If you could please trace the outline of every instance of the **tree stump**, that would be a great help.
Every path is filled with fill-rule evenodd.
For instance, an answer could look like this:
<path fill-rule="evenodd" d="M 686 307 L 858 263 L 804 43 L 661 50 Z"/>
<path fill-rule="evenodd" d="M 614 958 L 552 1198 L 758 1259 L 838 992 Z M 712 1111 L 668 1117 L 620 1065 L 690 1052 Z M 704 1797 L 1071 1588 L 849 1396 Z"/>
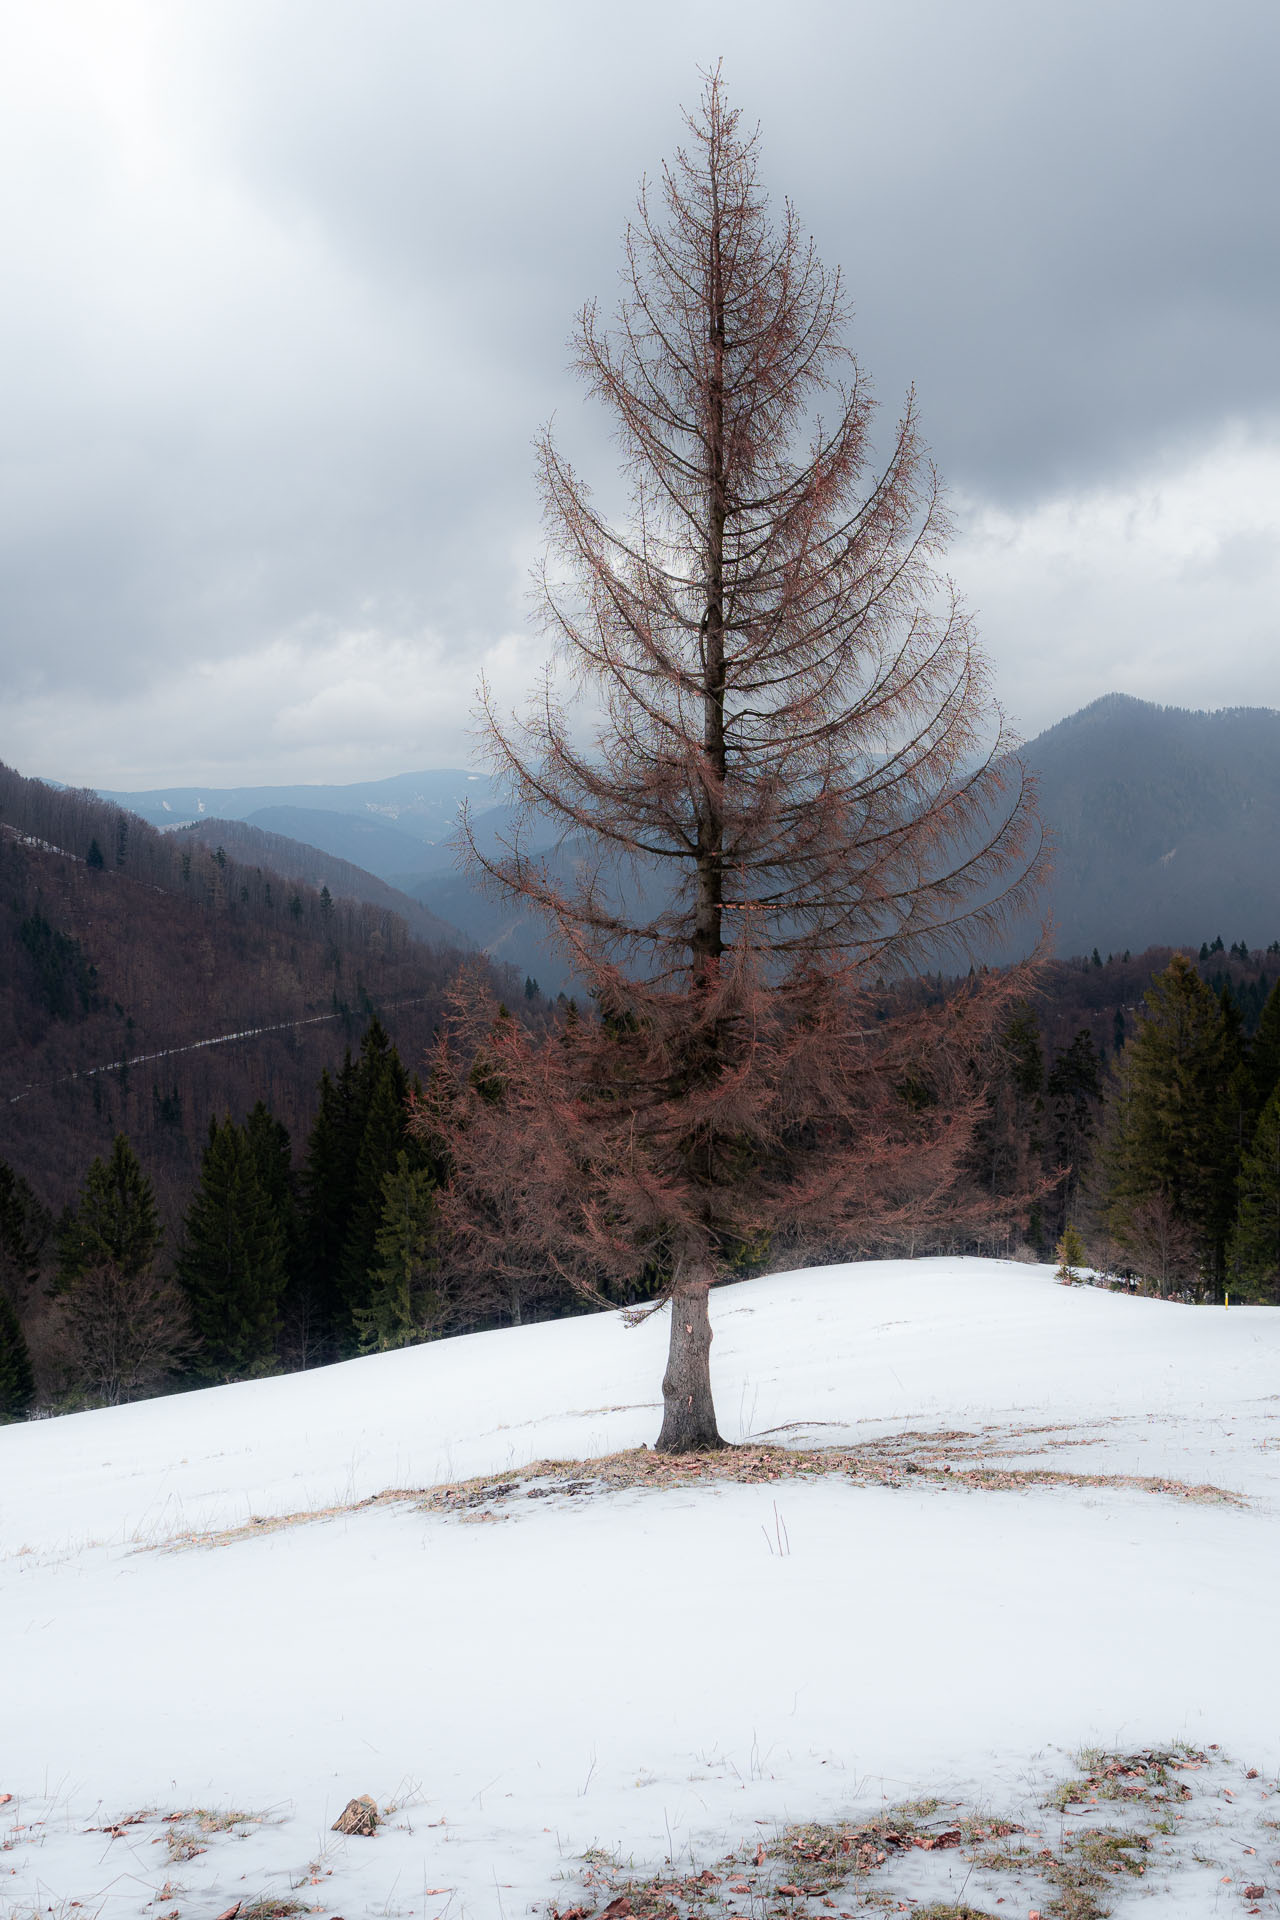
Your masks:
<path fill-rule="evenodd" d="M 368 1795 L 350 1799 L 330 1830 L 350 1835 L 373 1836 L 380 1822 L 380 1818 L 375 1801 Z"/>

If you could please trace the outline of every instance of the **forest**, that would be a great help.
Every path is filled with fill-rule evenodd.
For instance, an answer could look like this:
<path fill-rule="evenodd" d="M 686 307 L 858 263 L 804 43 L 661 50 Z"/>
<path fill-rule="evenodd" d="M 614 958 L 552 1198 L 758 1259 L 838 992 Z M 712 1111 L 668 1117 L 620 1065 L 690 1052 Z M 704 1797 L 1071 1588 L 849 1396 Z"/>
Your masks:
<path fill-rule="evenodd" d="M 59 1206 L 13 1166 L 0 1160 L 0 1415 L 9 1420 L 286 1371 L 489 1327 L 643 1302 L 663 1292 L 662 1271 L 620 1269 L 618 1283 L 586 1291 L 553 1262 L 469 1260 L 440 1202 L 454 1172 L 426 1048 L 407 1063 L 375 1012 L 334 1069 L 322 1067 L 294 1132 L 263 1099 L 204 1112 L 190 1180 L 166 1219 L 157 1194 L 161 1164 L 174 1201 L 173 1165 L 117 1128 Z M 980 1063 L 981 1107 L 959 1183 L 977 1203 L 969 1209 L 953 1195 L 945 1224 L 880 1224 L 857 1242 L 825 1249 L 833 1257 L 980 1251 L 1062 1263 L 1067 1275 L 1093 1268 L 1111 1283 L 1182 1300 L 1280 1301 L 1280 979 L 1280 948 L 1258 955 L 1214 939 L 1199 950 L 1045 964 L 1031 993 L 1014 1002 Z M 557 1015 L 528 980 L 511 1010 L 487 989 L 482 996 L 490 1020 L 543 1032 Z M 460 1063 L 470 1097 L 502 1115 L 504 1091 L 480 1044 Z M 787 1250 L 763 1242 L 743 1251 L 733 1277 L 778 1267 Z M 73 1021 L 79 1003 L 65 957 L 55 963 L 66 986 L 61 1018 Z M 961 984 L 936 979 L 912 990 L 942 1005 Z M 560 1007 L 560 1022 L 597 1017 L 583 1008 Z M 52 927 L 38 952 L 60 955 Z"/>

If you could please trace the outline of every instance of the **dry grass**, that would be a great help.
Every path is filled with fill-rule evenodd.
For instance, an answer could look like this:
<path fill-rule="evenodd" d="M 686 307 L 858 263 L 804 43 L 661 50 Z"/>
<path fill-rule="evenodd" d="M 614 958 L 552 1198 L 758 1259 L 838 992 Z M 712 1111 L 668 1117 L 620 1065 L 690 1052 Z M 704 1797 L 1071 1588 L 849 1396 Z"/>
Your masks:
<path fill-rule="evenodd" d="M 937 1433 L 905 1432 L 855 1446 L 797 1448 L 754 1443 L 694 1455 L 665 1455 L 643 1447 L 593 1459 L 541 1460 L 498 1476 L 484 1475 L 427 1488 L 395 1488 L 349 1502 L 273 1516 L 254 1516 L 234 1527 L 182 1533 L 156 1545 L 166 1548 L 217 1547 L 308 1523 L 392 1505 L 406 1505 L 471 1520 L 495 1518 L 519 1499 L 592 1497 L 617 1491 L 719 1483 L 768 1484 L 836 1475 L 857 1486 L 897 1488 L 925 1484 L 966 1491 L 1021 1491 L 1035 1487 L 1137 1491 L 1197 1503 L 1245 1507 L 1243 1495 L 1209 1483 L 1189 1483 L 1160 1476 L 1074 1472 L 1066 1469 L 1000 1465 L 995 1457 L 1088 1443 L 1074 1439 L 1043 1440 L 1063 1428 L 1032 1428 Z"/>
<path fill-rule="evenodd" d="M 703 1868 L 644 1875 L 596 1850 L 584 1863 L 577 1894 L 547 1909 L 548 1920 L 602 1920 L 605 1913 L 645 1920 L 822 1920 L 827 1913 L 846 1918 L 909 1911 L 919 1920 L 994 1920 L 995 1914 L 1037 1912 L 1046 1920 L 1108 1920 L 1117 1891 L 1145 1880 L 1150 1866 L 1173 1872 L 1204 1861 L 1189 1828 L 1173 1858 L 1165 1841 L 1179 1831 L 1170 1820 L 1151 1817 L 1170 1802 L 1193 1797 L 1182 1775 L 1213 1769 L 1216 1753 L 1178 1744 L 1134 1753 L 1085 1752 L 1074 1757 L 1081 1774 L 1041 1793 L 1039 1806 L 1056 1815 L 1107 1799 L 1109 1825 L 1049 1821 L 1058 1837 L 982 1810 L 929 1798 L 893 1807 L 863 1820 L 794 1825 Z M 923 1868 L 916 1850 L 942 1853 L 941 1874 Z M 1160 1873 L 1143 1892 L 1158 1895 Z M 981 1876 L 970 1899 L 969 1877 Z"/>

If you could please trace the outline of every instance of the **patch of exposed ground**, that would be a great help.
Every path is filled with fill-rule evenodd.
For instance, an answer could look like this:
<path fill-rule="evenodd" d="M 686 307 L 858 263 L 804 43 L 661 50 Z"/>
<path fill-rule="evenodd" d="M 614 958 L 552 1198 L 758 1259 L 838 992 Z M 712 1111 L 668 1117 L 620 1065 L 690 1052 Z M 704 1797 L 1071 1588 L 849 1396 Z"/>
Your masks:
<path fill-rule="evenodd" d="M 1277 1787 L 1218 1753 L 1177 1745 L 1122 1754 L 1090 1750 L 1075 1756 L 1076 1774 L 1046 1783 L 1018 1820 L 932 1798 L 888 1808 L 872 1817 L 788 1826 L 716 1859 L 645 1874 L 596 1851 L 584 1857 L 573 1891 L 546 1906 L 547 1920 L 822 1920 L 831 1913 L 848 1920 L 865 1913 L 912 1913 L 916 1920 L 996 1920 L 1000 1908 L 1038 1920 L 1107 1920 L 1134 1893 L 1150 1911 L 1150 1899 L 1178 1892 L 1178 1912 L 1274 1913 L 1276 1870 L 1263 1851 L 1274 1846 L 1274 1821 L 1263 1813 Z"/>
<path fill-rule="evenodd" d="M 978 1431 L 906 1431 L 856 1445 L 797 1447 L 749 1443 L 710 1453 L 667 1456 L 642 1447 L 595 1459 L 541 1460 L 520 1468 L 424 1488 L 394 1488 L 354 1501 L 278 1515 L 255 1517 L 230 1528 L 183 1532 L 151 1545 L 167 1548 L 222 1545 L 310 1522 L 401 1503 L 475 1522 L 500 1518 L 526 1499 L 592 1497 L 620 1490 L 665 1488 L 723 1482 L 762 1484 L 837 1475 L 854 1485 L 895 1488 L 926 1483 L 966 1491 L 1017 1491 L 1035 1487 L 1134 1490 L 1186 1501 L 1242 1507 L 1249 1503 L 1241 1494 L 1211 1483 L 1190 1483 L 1162 1476 L 1074 1471 L 1061 1468 L 1002 1464 L 1002 1460 L 1088 1443 L 1060 1427 L 988 1428 Z"/>

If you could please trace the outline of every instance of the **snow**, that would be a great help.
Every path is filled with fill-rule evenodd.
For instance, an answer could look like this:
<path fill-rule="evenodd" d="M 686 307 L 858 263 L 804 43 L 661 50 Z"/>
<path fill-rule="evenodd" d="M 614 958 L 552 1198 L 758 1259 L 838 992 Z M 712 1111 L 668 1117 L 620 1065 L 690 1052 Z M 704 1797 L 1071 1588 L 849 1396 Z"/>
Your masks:
<path fill-rule="evenodd" d="M 1196 1309 L 1055 1284 L 1050 1270 L 976 1259 L 855 1264 L 744 1282 L 713 1295 L 713 1369 L 723 1431 L 804 1446 L 953 1433 L 957 1474 L 979 1444 L 1026 1468 L 1213 1483 L 1242 1504 L 1202 1503 L 1121 1484 L 980 1490 L 938 1483 L 862 1486 L 838 1476 L 494 1500 L 460 1518 L 402 1502 L 349 1511 L 368 1496 L 638 1446 L 656 1435 L 666 1317 L 629 1329 L 613 1314 L 473 1336 L 317 1371 L 0 1430 L 0 1793 L 0 1912 L 219 1914 L 238 1899 L 290 1892 L 328 1914 L 513 1915 L 572 1900 L 584 1851 L 599 1847 L 656 1870 L 667 1858 L 705 1863 L 788 1822 L 846 1817 L 927 1792 L 953 1803 L 1028 1809 L 1077 1748 L 1215 1743 L 1214 1846 L 1278 1846 L 1261 1826 L 1280 1763 L 1274 1680 L 1280 1408 L 1280 1314 L 1262 1308 Z M 1186 1863 L 1162 1897 L 1162 1915 L 1239 1911 L 1237 1863 L 1214 1871 Z M 198 1857 L 170 1862 L 162 1813 L 191 1807 L 244 1809 L 268 1820 L 202 1838 Z M 939 1897 L 968 1871 L 955 1855 L 914 1853 L 893 1882 L 906 1895 Z M 374 1841 L 328 1831 L 349 1796 L 398 1806 Z M 337 1509 L 303 1524 L 256 1533 L 252 1519 Z M 241 1529 L 222 1545 L 166 1545 L 212 1529 Z M 154 1817 L 112 1836 L 88 1832 L 146 1808 Z M 1107 1896 L 1150 1902 L 1149 1882 Z"/>

